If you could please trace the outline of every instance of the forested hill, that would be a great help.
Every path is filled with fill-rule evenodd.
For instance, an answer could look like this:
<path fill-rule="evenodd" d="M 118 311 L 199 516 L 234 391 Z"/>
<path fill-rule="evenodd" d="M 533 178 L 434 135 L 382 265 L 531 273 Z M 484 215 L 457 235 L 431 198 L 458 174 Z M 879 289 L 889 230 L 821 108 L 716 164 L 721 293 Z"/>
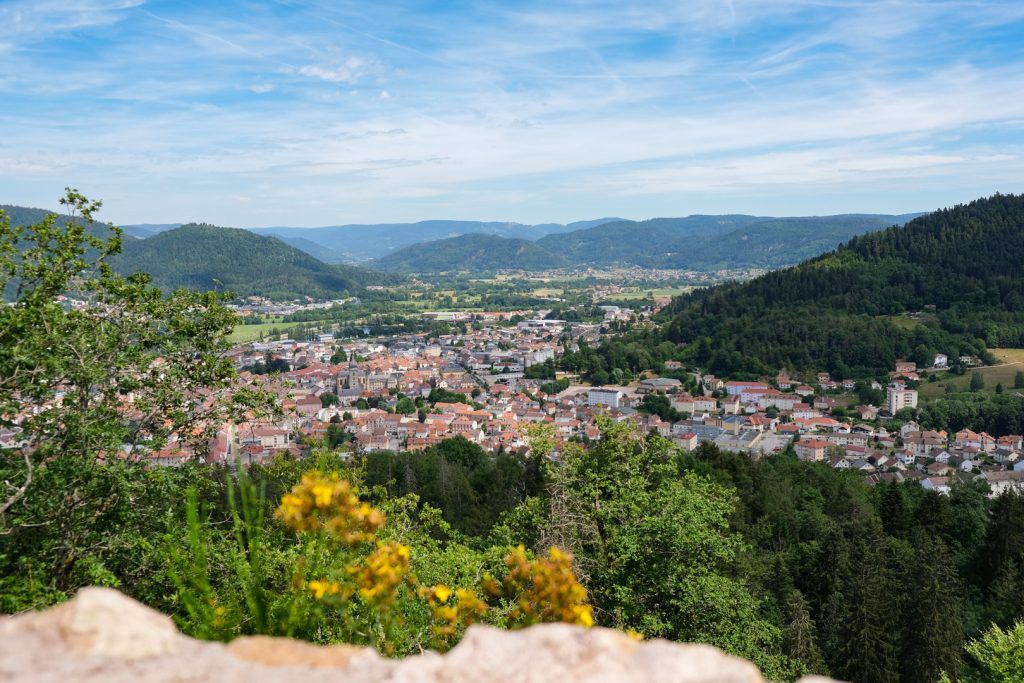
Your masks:
<path fill-rule="evenodd" d="M 884 374 L 897 359 L 910 357 L 922 362 L 938 351 L 956 359 L 961 353 L 981 354 L 985 347 L 1024 346 L 1024 195 L 998 195 L 915 218 L 905 226 L 859 236 L 834 251 L 785 270 L 776 271 L 746 283 L 720 286 L 678 298 L 667 311 L 672 316 L 665 333 L 670 341 L 693 343 L 689 350 L 694 361 L 717 373 L 769 373 L 786 366 L 798 369 L 825 369 L 843 377 Z M 895 325 L 890 316 L 923 311 L 920 324 Z"/>
<path fill-rule="evenodd" d="M 414 223 L 370 224 L 354 224 L 313 228 L 281 227 L 250 228 L 258 234 L 278 236 L 286 241 L 291 238 L 301 238 L 330 249 L 344 259 L 360 261 L 368 259 L 381 258 L 411 245 L 469 234 L 488 234 L 511 238 L 533 240 L 552 233 L 573 231 L 591 227 L 602 223 L 621 220 L 617 218 L 602 218 L 565 224 L 550 223 L 531 225 L 512 222 L 493 222 L 446 220 L 427 220 Z M 305 247 L 296 244 L 301 250 Z"/>
<path fill-rule="evenodd" d="M 466 271 L 477 272 L 504 269 L 543 270 L 566 265 L 566 261 L 559 256 L 544 249 L 531 241 L 486 234 L 469 234 L 446 239 L 417 244 L 402 249 L 372 262 L 373 267 L 388 271 L 431 273 L 453 271 Z"/>
<path fill-rule="evenodd" d="M 334 298 L 360 290 L 366 285 L 380 282 L 384 276 L 362 268 L 326 264 L 276 238 L 261 236 L 242 229 L 224 228 L 201 224 L 190 224 L 140 240 L 126 240 L 122 254 L 111 260 L 113 266 L 121 273 L 150 272 L 156 285 L 164 289 L 229 290 L 241 296 L 260 295 L 277 299 L 320 298 Z"/>
<path fill-rule="evenodd" d="M 11 205 L 0 204 L 0 210 L 6 214 L 10 221 L 12 226 L 26 226 L 40 223 L 51 214 L 57 214 L 56 223 L 62 226 L 67 225 L 70 217 L 59 213 L 42 209 Z M 98 222 L 90 226 L 87 232 L 105 238 L 111 235 L 109 224 Z M 125 233 L 121 238 L 125 241 L 133 240 L 134 237 Z"/>
<path fill-rule="evenodd" d="M 657 218 L 645 221 L 616 220 L 568 232 L 549 234 L 533 242 L 478 234 L 418 243 L 376 260 L 377 268 L 407 272 L 430 272 L 460 270 L 487 270 L 496 268 L 536 270 L 558 267 L 601 267 L 625 265 L 653 268 L 674 268 L 707 271 L 743 268 L 761 268 L 772 269 L 794 264 L 834 248 L 855 235 L 906 222 L 911 216 L 852 214 L 818 217 L 770 218 L 743 215 L 695 215 L 682 218 Z"/>
<path fill-rule="evenodd" d="M 815 217 L 772 218 L 743 215 L 695 215 L 682 218 L 661 218 L 644 221 L 619 221 L 569 233 L 551 234 L 537 241 L 539 245 L 575 264 L 600 266 L 626 264 L 657 268 L 679 268 L 699 270 L 758 267 L 773 268 L 794 264 L 832 249 L 856 235 L 905 222 L 915 215 L 850 214 Z"/>

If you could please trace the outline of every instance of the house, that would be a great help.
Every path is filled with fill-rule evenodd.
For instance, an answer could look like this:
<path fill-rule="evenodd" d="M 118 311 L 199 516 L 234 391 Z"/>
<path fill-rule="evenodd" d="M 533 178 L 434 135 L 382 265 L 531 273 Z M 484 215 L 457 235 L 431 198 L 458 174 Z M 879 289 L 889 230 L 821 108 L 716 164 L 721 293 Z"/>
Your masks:
<path fill-rule="evenodd" d="M 904 361 L 896 362 L 895 369 L 895 373 L 897 376 L 909 373 L 916 373 L 917 369 L 916 362 Z"/>
<path fill-rule="evenodd" d="M 820 461 L 824 459 L 828 449 L 831 445 L 828 441 L 817 439 L 807 439 L 796 442 L 794 446 L 797 456 L 802 460 Z"/>
<path fill-rule="evenodd" d="M 754 382 L 730 381 L 725 384 L 726 393 L 732 396 L 737 396 L 741 394 L 746 390 L 754 389 L 767 390 L 770 388 L 765 382 Z"/>
<path fill-rule="evenodd" d="M 593 406 L 600 405 L 618 409 L 620 407 L 623 399 L 623 394 L 620 390 L 599 387 L 595 387 L 588 390 L 588 405 Z"/>
<path fill-rule="evenodd" d="M 689 430 L 673 437 L 673 441 L 684 451 L 689 452 L 695 449 L 698 444 L 698 438 L 696 433 L 691 430 Z"/>
<path fill-rule="evenodd" d="M 946 496 L 950 493 L 950 481 L 948 477 L 944 476 L 929 476 L 920 480 L 920 485 L 927 490 L 935 491 Z"/>
<path fill-rule="evenodd" d="M 995 497 L 1007 491 L 1013 491 L 1024 492 L 1024 471 L 992 471 L 982 473 L 979 478 L 984 479 L 991 489 L 991 496 Z"/>
<path fill-rule="evenodd" d="M 856 410 L 861 420 L 873 420 L 877 419 L 879 410 L 877 407 L 868 405 L 861 405 L 856 408 Z"/>
<path fill-rule="evenodd" d="M 662 394 L 677 391 L 681 388 L 682 384 L 680 380 L 671 378 L 655 377 L 641 380 L 637 389 L 637 393 L 660 393 Z"/>
<path fill-rule="evenodd" d="M 938 369 L 944 369 L 948 367 L 948 358 L 946 354 L 939 353 L 935 355 L 933 363 L 933 368 Z"/>

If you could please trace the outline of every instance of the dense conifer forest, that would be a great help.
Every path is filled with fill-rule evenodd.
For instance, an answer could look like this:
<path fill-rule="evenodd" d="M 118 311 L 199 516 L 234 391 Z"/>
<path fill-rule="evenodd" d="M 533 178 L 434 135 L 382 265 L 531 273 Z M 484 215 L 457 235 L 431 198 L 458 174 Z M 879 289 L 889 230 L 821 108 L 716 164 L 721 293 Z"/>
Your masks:
<path fill-rule="evenodd" d="M 986 348 L 1023 346 L 1024 335 L 1024 196 L 999 195 L 922 216 L 903 226 L 855 237 L 837 250 L 788 269 L 773 272 L 749 282 L 719 286 L 680 297 L 670 307 L 665 339 L 688 344 L 689 358 L 709 371 L 719 373 L 771 373 L 783 366 L 803 370 L 827 370 L 840 377 L 875 376 L 891 370 L 896 360 L 942 352 L 955 359 L 962 355 L 984 355 Z M 922 323 L 908 327 L 896 325 L 890 316 L 922 311 Z"/>

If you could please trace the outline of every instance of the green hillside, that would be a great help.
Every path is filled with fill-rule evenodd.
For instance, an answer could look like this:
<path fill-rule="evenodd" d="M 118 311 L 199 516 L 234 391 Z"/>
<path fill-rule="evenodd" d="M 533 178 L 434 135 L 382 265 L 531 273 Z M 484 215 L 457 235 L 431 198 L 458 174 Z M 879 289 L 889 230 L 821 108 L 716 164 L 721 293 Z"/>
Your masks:
<path fill-rule="evenodd" d="M 626 264 L 657 268 L 678 268 L 708 271 L 722 269 L 759 267 L 774 268 L 793 264 L 831 249 L 858 234 L 906 222 L 903 216 L 865 214 L 816 217 L 768 218 L 743 215 L 704 216 L 698 215 L 681 218 L 660 218 L 642 222 L 620 221 L 569 233 L 547 235 L 537 243 L 552 253 L 560 254 L 574 264 L 602 266 Z"/>
<path fill-rule="evenodd" d="M 216 289 L 232 291 L 241 296 L 258 295 L 279 299 L 314 298 L 334 298 L 353 292 L 378 279 L 379 275 L 361 268 L 328 265 L 276 238 L 261 236 L 242 229 L 224 228 L 201 224 L 190 224 L 140 240 L 126 241 L 122 254 L 111 260 L 117 270 L 124 273 L 143 271 L 151 274 L 155 284 L 164 289 L 186 288 L 200 290 Z"/>
<path fill-rule="evenodd" d="M 757 220 L 755 216 L 728 215 L 724 216 L 691 216 L 683 218 L 657 218 L 645 221 L 618 221 L 568 233 L 550 235 L 538 240 L 538 244 L 553 253 L 560 254 L 575 264 L 596 265 L 632 264 L 654 266 L 656 262 L 671 262 L 678 251 L 686 248 L 683 243 L 697 236 L 723 234 L 747 225 Z"/>
<path fill-rule="evenodd" d="M 57 211 L 50 211 L 42 209 L 11 205 L 0 204 L 0 211 L 4 212 L 10 220 L 12 226 L 24 226 L 36 224 L 42 222 L 49 214 L 57 214 L 57 225 L 66 226 L 70 218 Z M 95 223 L 86 231 L 101 237 L 110 237 L 110 225 L 105 223 Z M 125 241 L 131 241 L 135 239 L 131 234 L 124 234 L 122 238 Z"/>
<path fill-rule="evenodd" d="M 540 270 L 565 266 L 565 260 L 535 243 L 527 240 L 507 238 L 488 234 L 469 234 L 405 247 L 389 255 L 372 262 L 374 267 L 387 271 L 431 273 L 454 271 L 471 271 L 475 272 L 505 269 Z"/>
<path fill-rule="evenodd" d="M 827 370 L 844 377 L 885 373 L 902 357 L 928 363 L 936 351 L 955 359 L 962 354 L 982 355 L 987 347 L 1022 347 L 1024 338 L 1024 196 L 998 195 L 917 218 L 906 225 L 855 237 L 839 249 L 789 269 L 773 272 L 747 283 L 725 285 L 689 294 L 674 301 L 668 313 L 672 316 L 665 333 L 669 341 L 687 343 L 691 359 L 716 373 L 769 373 L 781 367 Z M 923 324 L 897 327 L 888 316 L 921 310 L 934 311 Z"/>
<path fill-rule="evenodd" d="M 659 218 L 643 221 L 617 220 L 568 232 L 549 234 L 533 242 L 480 234 L 467 235 L 416 244 L 399 250 L 376 261 L 378 268 L 403 272 L 432 272 L 458 270 L 526 269 L 535 270 L 556 267 L 633 265 L 652 268 L 675 268 L 707 271 L 742 268 L 777 268 L 794 264 L 832 249 L 855 235 L 906 222 L 907 216 L 859 214 L 818 217 L 770 218 L 741 215 L 697 215 L 680 218 Z"/>

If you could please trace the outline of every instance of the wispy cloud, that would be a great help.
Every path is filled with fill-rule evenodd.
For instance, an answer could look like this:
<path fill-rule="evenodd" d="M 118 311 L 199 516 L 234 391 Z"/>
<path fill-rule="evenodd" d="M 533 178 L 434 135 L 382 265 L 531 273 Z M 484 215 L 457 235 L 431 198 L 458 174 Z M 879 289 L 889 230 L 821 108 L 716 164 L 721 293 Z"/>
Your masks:
<path fill-rule="evenodd" d="M 299 67 L 296 71 L 301 75 L 334 83 L 343 83 L 352 84 L 357 82 L 374 71 L 375 65 L 370 61 L 357 57 L 349 57 L 339 63 L 323 65 L 319 64 L 312 64 Z"/>
<path fill-rule="evenodd" d="M 406 220 L 440 216 L 566 221 L 599 213 L 644 217 L 705 211 L 810 212 L 924 209 L 994 190 L 1013 191 L 1024 167 L 1024 7 L 1020 2 L 798 1 L 539 2 L 442 5 L 423 10 L 380 4 L 310 0 L 252 4 L 41 0 L 0 5 L 0 131 L 0 202 L 50 204 L 68 183 L 104 198 L 116 220 L 163 221 L 200 217 L 224 224 Z"/>

